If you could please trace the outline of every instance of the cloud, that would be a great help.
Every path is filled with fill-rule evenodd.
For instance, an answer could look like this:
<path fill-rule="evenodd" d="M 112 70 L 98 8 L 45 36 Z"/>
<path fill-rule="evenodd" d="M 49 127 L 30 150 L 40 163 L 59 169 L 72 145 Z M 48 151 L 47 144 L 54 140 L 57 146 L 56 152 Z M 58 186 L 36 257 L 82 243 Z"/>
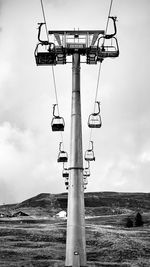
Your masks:
<path fill-rule="evenodd" d="M 16 197 L 14 195 L 13 191 L 13 187 L 12 185 L 7 183 L 8 182 L 4 180 L 2 176 L 0 176 L 0 205 L 3 204 L 7 204 L 7 203 L 9 204 L 11 200 L 11 203 L 15 203 L 16 201 Z"/>
<path fill-rule="evenodd" d="M 33 53 L 37 42 L 37 35 L 36 26 L 42 17 L 40 5 L 36 0 L 30 1 L 5 0 L 1 9 L 3 31 L 0 36 L 0 56 L 1 60 L 0 67 L 0 104 L 1 108 L 0 117 L 0 181 L 4 191 L 3 198 L 18 201 L 42 191 L 54 192 L 63 191 L 64 187 L 61 177 L 62 165 L 57 164 L 57 157 L 60 139 L 60 135 L 51 132 L 52 105 L 56 102 L 51 69 L 46 67 L 41 68 L 36 66 Z M 102 64 L 102 69 L 98 98 L 101 102 L 102 129 L 93 131 L 94 150 L 97 161 L 91 163 L 91 175 L 88 190 L 115 190 L 144 191 L 148 190 L 150 143 L 149 138 L 150 134 L 149 119 L 150 115 L 149 96 L 149 75 L 150 63 L 148 51 L 149 40 L 148 27 L 149 16 L 148 12 L 149 2 L 144 0 L 144 2 L 138 1 L 135 9 L 131 2 L 116 2 L 113 6 L 112 14 L 118 13 L 119 17 L 118 26 L 118 38 L 120 49 L 120 57 L 114 60 L 106 59 Z M 49 29 L 73 29 L 74 27 L 82 29 L 104 29 L 109 7 L 109 1 L 95 1 L 94 5 L 89 1 L 58 1 L 43 0 Z M 97 81 L 98 65 L 90 66 L 82 64 L 81 71 L 82 120 L 83 124 L 83 151 L 87 149 L 90 132 L 87 126 L 88 115 L 93 111 L 94 100 Z M 65 149 L 69 153 L 71 94 L 71 64 L 61 66 L 55 66 L 55 73 L 60 113 L 65 119 L 65 131 L 64 135 Z"/>
<path fill-rule="evenodd" d="M 4 122 L 0 127 L 0 182 L 5 185 L 4 191 L 6 195 L 5 196 L 5 201 L 8 201 L 7 197 L 11 196 L 9 194 L 12 184 L 11 197 L 11 201 L 15 201 L 22 200 L 23 196 L 28 197 L 41 192 L 42 189 L 44 193 L 49 187 L 49 191 L 58 190 L 62 190 L 56 184 L 58 181 L 55 182 L 58 172 L 58 176 L 60 174 L 60 170 L 57 163 L 53 162 L 53 156 L 50 151 L 50 147 L 43 143 L 41 136 L 36 134 L 30 130 L 22 130 L 16 127 L 12 126 L 9 122 Z M 52 190 L 50 190 L 50 184 L 54 184 Z M 62 187 L 63 189 L 63 182 Z"/>

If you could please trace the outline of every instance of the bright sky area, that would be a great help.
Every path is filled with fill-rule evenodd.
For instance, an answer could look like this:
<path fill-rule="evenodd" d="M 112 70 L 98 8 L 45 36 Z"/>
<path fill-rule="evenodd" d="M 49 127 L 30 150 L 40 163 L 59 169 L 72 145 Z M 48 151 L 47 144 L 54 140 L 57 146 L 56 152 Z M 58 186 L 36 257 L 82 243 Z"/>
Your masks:
<path fill-rule="evenodd" d="M 37 23 L 43 21 L 40 0 L 0 0 L 0 133 L 0 203 L 10 203 L 22 201 L 37 194 L 44 192 L 53 193 L 65 192 L 64 181 L 62 177 L 62 164 L 57 163 L 57 159 L 60 139 L 60 134 L 51 132 L 52 107 L 55 102 L 54 86 L 51 67 L 37 67 L 35 63 L 34 50 L 37 43 Z M 149 27 L 150 23 L 150 0 L 114 0 L 111 15 L 116 15 L 118 19 L 117 24 L 118 30 L 117 34 L 120 50 L 120 58 L 112 59 L 105 59 L 102 66 L 98 95 L 98 99 L 101 103 L 102 128 L 94 130 L 92 136 L 96 161 L 91 163 L 91 171 L 87 191 L 146 192 L 150 192 L 150 90 L 149 72 L 150 68 L 150 55 L 149 51 L 150 39 Z M 48 29 L 57 30 L 74 29 L 105 29 L 110 4 L 110 0 L 75 0 L 43 0 L 47 21 Z M 87 125 L 88 116 L 93 110 L 99 65 L 91 65 L 81 64 L 81 87 L 83 134 L 83 151 L 87 150 L 90 131 Z M 65 150 L 69 152 L 71 99 L 72 75 L 71 64 L 54 66 L 60 112 L 66 123 L 64 137 Z"/>

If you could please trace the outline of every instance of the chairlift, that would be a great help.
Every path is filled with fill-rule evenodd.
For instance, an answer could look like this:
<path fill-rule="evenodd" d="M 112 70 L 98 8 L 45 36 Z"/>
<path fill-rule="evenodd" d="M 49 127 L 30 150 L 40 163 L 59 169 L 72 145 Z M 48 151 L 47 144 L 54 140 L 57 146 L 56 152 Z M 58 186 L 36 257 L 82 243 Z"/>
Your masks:
<path fill-rule="evenodd" d="M 93 148 L 93 141 L 90 141 L 91 145 L 91 148 L 89 149 L 85 152 L 85 156 L 84 157 L 86 161 L 95 161 L 95 158 Z"/>
<path fill-rule="evenodd" d="M 99 128 L 103 125 L 102 124 L 100 113 L 100 102 L 96 101 L 95 103 L 97 103 L 98 107 L 98 112 L 95 112 L 89 115 L 88 122 L 88 127 L 91 128 Z"/>
<path fill-rule="evenodd" d="M 55 48 L 54 50 L 55 46 L 53 43 L 48 43 L 50 42 L 44 43 L 45 42 L 41 43 L 38 43 L 35 50 L 34 54 L 35 56 L 36 64 L 40 66 L 40 65 L 44 66 L 42 65 L 56 65 L 56 59 Z"/>
<path fill-rule="evenodd" d="M 85 167 L 83 171 L 83 177 L 85 178 L 90 176 L 90 165 L 88 160 L 88 167 Z"/>
<path fill-rule="evenodd" d="M 110 39 L 106 39 L 105 36 L 103 36 L 99 38 L 97 45 L 98 51 L 97 56 L 97 60 L 101 61 L 103 59 L 108 57 L 115 58 L 113 57 L 118 57 L 119 55 L 119 49 L 118 42 L 116 38 L 117 37 L 113 37 Z"/>
<path fill-rule="evenodd" d="M 83 180 L 84 187 L 85 186 L 89 183 L 88 182 L 87 177 L 84 177 Z"/>
<path fill-rule="evenodd" d="M 65 178 L 69 178 L 69 173 L 68 169 L 64 167 L 64 163 L 63 166 L 62 177 Z"/>
<path fill-rule="evenodd" d="M 54 104 L 53 107 L 53 117 L 51 123 L 52 131 L 64 131 L 65 122 L 64 121 L 63 117 L 60 117 L 58 114 L 56 117 L 55 112 L 55 108 L 57 104 Z"/>
<path fill-rule="evenodd" d="M 57 162 L 63 162 L 61 163 L 66 162 L 68 161 L 68 156 L 67 152 L 63 151 L 61 148 L 62 142 L 60 142 L 59 147 L 59 152 Z"/>
<path fill-rule="evenodd" d="M 34 53 L 37 65 L 56 65 L 56 61 L 55 44 L 52 42 L 47 41 L 49 40 L 42 40 L 41 37 L 41 30 L 42 26 L 46 23 L 41 22 L 43 23 L 37 23 L 39 24 L 38 31 L 38 39 L 39 43 L 37 45 Z"/>
<path fill-rule="evenodd" d="M 117 32 L 116 22 L 117 18 L 117 17 L 112 16 L 108 16 L 110 17 L 108 18 L 113 20 L 114 29 L 114 33 L 110 34 L 106 34 L 99 38 L 97 44 L 97 51 L 98 49 L 97 57 L 97 61 L 98 59 L 101 63 L 104 58 L 111 57 L 111 58 L 118 57 L 119 55 L 119 48 L 117 38 L 115 36 Z"/>
<path fill-rule="evenodd" d="M 65 186 L 68 186 L 69 185 L 68 178 L 65 182 Z"/>

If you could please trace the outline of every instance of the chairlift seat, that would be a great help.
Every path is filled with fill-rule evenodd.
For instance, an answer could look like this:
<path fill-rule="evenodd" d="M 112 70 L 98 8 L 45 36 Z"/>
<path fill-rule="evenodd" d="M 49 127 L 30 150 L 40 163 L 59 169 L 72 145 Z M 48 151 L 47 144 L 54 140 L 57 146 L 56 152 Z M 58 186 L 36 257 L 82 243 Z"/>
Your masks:
<path fill-rule="evenodd" d="M 56 57 L 54 53 L 46 52 L 37 52 L 36 56 L 35 54 L 36 64 L 39 65 L 43 65 L 41 66 L 46 65 L 56 65 Z"/>
<path fill-rule="evenodd" d="M 90 176 L 90 170 L 87 168 L 86 167 L 83 171 L 83 175 L 85 178 Z"/>
<path fill-rule="evenodd" d="M 107 50 L 110 48 L 108 46 L 106 51 L 99 50 L 98 53 L 98 58 L 103 58 L 112 57 L 112 58 L 120 56 L 119 55 L 119 50 L 113 50 L 115 51 L 111 50 Z"/>
<path fill-rule="evenodd" d="M 94 113 L 90 115 L 88 121 L 88 127 L 91 128 L 100 128 L 102 125 L 101 116 L 98 114 L 97 114 Z"/>
<path fill-rule="evenodd" d="M 100 37 L 98 41 L 98 45 L 97 49 L 98 47 L 97 59 L 100 60 L 104 58 L 111 57 L 111 58 L 118 57 L 119 55 L 119 48 L 117 39 L 114 37 L 111 38 L 107 40 L 106 39 L 105 37 Z M 107 44 L 106 46 L 105 40 L 107 43 Z M 104 44 L 105 43 L 105 46 Z"/>
<path fill-rule="evenodd" d="M 69 178 L 69 172 L 67 170 L 63 170 L 62 176 L 65 178 Z"/>
<path fill-rule="evenodd" d="M 95 161 L 95 158 L 93 150 L 87 150 L 85 153 L 85 157 L 84 157 L 86 161 Z"/>
<path fill-rule="evenodd" d="M 88 183 L 87 181 L 84 181 L 84 182 L 85 187 Z"/>
<path fill-rule="evenodd" d="M 66 152 L 64 151 L 60 151 L 58 157 L 57 162 L 67 162 L 68 161 L 68 157 Z"/>
<path fill-rule="evenodd" d="M 52 119 L 51 125 L 52 129 L 52 131 L 64 131 L 64 124 L 65 126 L 64 119 L 62 117 L 58 116 L 54 116 Z"/>
<path fill-rule="evenodd" d="M 69 182 L 67 180 L 65 183 L 65 186 L 68 186 L 69 184 Z"/>
<path fill-rule="evenodd" d="M 83 177 L 83 181 L 84 185 L 87 185 L 88 183 L 87 177 Z"/>

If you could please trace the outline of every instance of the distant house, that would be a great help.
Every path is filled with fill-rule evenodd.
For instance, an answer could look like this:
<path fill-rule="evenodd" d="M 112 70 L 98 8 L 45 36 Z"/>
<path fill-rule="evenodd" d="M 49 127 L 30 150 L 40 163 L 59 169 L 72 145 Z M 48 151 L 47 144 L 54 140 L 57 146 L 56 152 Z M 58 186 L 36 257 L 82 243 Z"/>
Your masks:
<path fill-rule="evenodd" d="M 19 211 L 15 213 L 11 216 L 14 217 L 18 217 L 25 216 L 29 216 L 29 215 L 21 211 Z"/>
<path fill-rule="evenodd" d="M 56 214 L 56 217 L 62 218 L 66 218 L 66 213 L 67 215 L 66 211 L 62 211 L 64 210 L 60 211 L 60 212 Z"/>

